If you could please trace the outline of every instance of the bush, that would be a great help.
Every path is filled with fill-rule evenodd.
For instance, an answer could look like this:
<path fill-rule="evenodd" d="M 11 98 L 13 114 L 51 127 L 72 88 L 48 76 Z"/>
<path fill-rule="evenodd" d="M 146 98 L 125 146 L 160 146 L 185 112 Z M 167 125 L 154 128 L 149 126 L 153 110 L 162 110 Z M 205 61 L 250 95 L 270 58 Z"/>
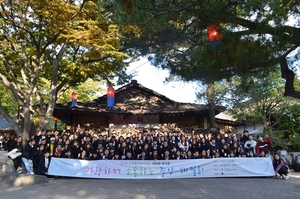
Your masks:
<path fill-rule="evenodd" d="M 273 154 L 277 152 L 278 150 L 295 151 L 300 151 L 300 136 L 289 136 L 289 131 L 275 130 L 271 130 L 264 132 L 262 135 L 263 137 L 268 134 L 272 142 L 270 149 L 270 152 Z"/>

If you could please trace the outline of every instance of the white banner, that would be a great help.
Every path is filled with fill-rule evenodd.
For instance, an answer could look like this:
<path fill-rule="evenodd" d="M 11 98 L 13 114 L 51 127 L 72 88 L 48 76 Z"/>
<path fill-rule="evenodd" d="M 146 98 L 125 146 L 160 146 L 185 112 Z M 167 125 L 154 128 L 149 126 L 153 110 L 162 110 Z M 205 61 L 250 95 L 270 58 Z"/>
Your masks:
<path fill-rule="evenodd" d="M 94 178 L 128 179 L 159 179 L 182 178 L 220 177 L 235 177 L 274 176 L 275 174 L 272 164 L 271 158 L 225 158 L 203 159 L 173 160 L 161 160 L 157 161 L 145 160 L 85 160 L 57 158 L 52 158 L 50 164 L 48 171 L 49 175 L 73 177 Z"/>

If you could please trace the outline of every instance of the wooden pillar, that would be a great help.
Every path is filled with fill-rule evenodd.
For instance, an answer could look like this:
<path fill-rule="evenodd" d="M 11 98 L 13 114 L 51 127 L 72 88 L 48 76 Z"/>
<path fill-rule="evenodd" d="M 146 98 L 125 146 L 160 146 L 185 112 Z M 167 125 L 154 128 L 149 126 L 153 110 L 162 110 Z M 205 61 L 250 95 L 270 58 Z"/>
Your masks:
<path fill-rule="evenodd" d="M 105 124 L 104 125 L 108 128 L 110 123 L 109 118 L 109 114 L 107 114 L 106 116 L 105 114 L 104 122 Z"/>
<path fill-rule="evenodd" d="M 208 121 L 207 117 L 204 117 L 203 120 L 203 126 L 204 124 L 203 128 L 206 129 L 208 128 Z"/>

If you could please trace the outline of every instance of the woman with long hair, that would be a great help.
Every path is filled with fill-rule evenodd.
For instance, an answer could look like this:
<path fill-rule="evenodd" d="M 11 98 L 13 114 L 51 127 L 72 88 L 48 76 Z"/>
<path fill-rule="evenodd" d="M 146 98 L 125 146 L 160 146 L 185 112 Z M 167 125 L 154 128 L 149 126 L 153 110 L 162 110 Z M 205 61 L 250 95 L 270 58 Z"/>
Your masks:
<path fill-rule="evenodd" d="M 187 152 L 189 149 L 189 144 L 188 139 L 187 141 L 185 136 L 181 136 L 179 143 L 178 141 L 178 146 L 181 151 L 183 152 Z"/>
<path fill-rule="evenodd" d="M 288 174 L 289 172 L 289 168 L 286 163 L 280 156 L 277 152 L 274 156 L 273 162 L 273 166 L 276 173 L 276 176 L 279 178 L 287 179 L 289 178 Z"/>
<path fill-rule="evenodd" d="M 21 165 L 22 163 L 22 159 L 21 154 L 22 156 L 23 148 L 22 141 L 23 141 L 21 136 L 18 136 L 11 146 L 12 150 L 8 153 L 8 156 L 12 159 L 14 163 L 14 167 L 15 167 L 17 173 L 22 173 L 22 169 Z"/>

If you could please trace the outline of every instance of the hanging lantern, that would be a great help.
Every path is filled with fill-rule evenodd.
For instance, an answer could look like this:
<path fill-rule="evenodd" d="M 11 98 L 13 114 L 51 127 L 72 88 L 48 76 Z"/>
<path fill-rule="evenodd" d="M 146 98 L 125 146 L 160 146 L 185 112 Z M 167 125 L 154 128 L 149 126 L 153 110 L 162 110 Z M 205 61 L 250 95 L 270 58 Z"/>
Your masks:
<path fill-rule="evenodd" d="M 114 106 L 114 98 L 115 92 L 113 87 L 111 86 L 109 86 L 107 90 L 107 107 L 109 108 L 113 108 Z"/>
<path fill-rule="evenodd" d="M 219 43 L 222 36 L 222 35 L 220 31 L 221 29 L 221 25 L 219 24 L 213 24 L 208 27 L 208 41 L 211 46 L 215 48 Z"/>
<path fill-rule="evenodd" d="M 58 120 L 55 116 L 54 119 L 54 129 L 56 132 L 57 128 L 57 122 Z"/>
<path fill-rule="evenodd" d="M 74 92 L 72 94 L 72 107 L 76 107 L 77 105 L 77 94 L 78 93 Z"/>

